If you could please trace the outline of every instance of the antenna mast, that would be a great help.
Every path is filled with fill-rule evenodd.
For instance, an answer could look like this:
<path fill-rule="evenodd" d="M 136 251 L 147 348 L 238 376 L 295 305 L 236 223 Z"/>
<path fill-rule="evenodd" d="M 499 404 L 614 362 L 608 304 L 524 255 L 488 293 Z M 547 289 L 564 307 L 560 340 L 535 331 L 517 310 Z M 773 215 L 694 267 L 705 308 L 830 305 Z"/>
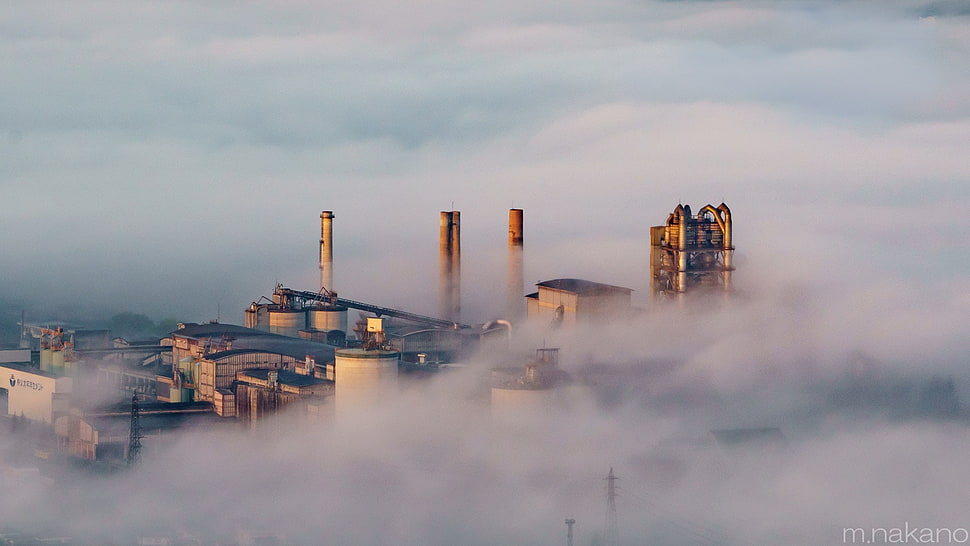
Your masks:
<path fill-rule="evenodd" d="M 140 462 L 141 440 L 143 437 L 140 424 L 140 412 L 138 404 L 138 395 L 133 393 L 131 401 L 131 408 L 130 425 L 127 461 L 128 466 L 134 466 Z"/>
<path fill-rule="evenodd" d="M 607 477 L 607 512 L 606 517 L 607 521 L 606 538 L 606 546 L 618 546 L 618 523 L 616 509 L 617 486 L 615 482 L 619 479 L 615 476 L 612 466 Z"/>

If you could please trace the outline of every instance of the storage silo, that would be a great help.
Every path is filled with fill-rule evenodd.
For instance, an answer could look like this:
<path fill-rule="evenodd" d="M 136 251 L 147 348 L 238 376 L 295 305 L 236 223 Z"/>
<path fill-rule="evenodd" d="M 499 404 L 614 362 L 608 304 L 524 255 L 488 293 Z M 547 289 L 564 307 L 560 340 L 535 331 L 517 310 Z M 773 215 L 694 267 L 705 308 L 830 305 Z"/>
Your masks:
<path fill-rule="evenodd" d="M 41 371 L 50 373 L 52 370 L 52 350 L 48 347 L 42 347 L 40 350 L 40 367 Z"/>
<path fill-rule="evenodd" d="M 268 311 L 269 332 L 291 337 L 298 337 L 300 330 L 306 328 L 307 316 L 306 311 L 302 309 L 279 309 Z"/>
<path fill-rule="evenodd" d="M 335 350 L 335 400 L 338 419 L 341 414 L 348 415 L 357 410 L 376 406 L 382 399 L 393 396 L 397 392 L 400 352 L 381 349 L 372 350 L 353 348 Z"/>
<path fill-rule="evenodd" d="M 557 388 L 563 381 L 563 373 L 558 369 L 559 355 L 559 348 L 545 348 L 536 350 L 536 358 L 522 367 L 514 367 L 496 368 L 492 370 L 491 405 L 493 417 L 514 422 L 548 415 L 555 406 L 558 397 Z"/>
<path fill-rule="evenodd" d="M 347 312 L 347 307 L 336 305 L 322 305 L 308 310 L 307 315 L 308 328 L 328 332 L 334 330 L 346 332 L 348 323 Z"/>
<path fill-rule="evenodd" d="M 64 375 L 65 361 L 65 352 L 61 349 L 51 349 L 51 366 L 50 373 L 59 376 Z"/>

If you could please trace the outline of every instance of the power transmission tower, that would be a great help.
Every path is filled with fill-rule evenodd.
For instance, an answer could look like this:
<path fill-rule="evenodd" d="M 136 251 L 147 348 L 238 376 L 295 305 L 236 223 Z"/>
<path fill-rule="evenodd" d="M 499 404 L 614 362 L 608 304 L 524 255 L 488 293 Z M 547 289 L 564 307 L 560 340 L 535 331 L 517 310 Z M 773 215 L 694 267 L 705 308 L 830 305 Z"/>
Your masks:
<path fill-rule="evenodd" d="M 567 546 L 573 546 L 573 525 L 575 524 L 576 520 L 572 518 L 565 519 L 565 523 L 567 526 L 568 531 L 567 532 Z"/>
<path fill-rule="evenodd" d="M 607 477 L 607 485 L 606 546 L 618 546 L 619 542 L 618 535 L 618 524 L 616 508 L 617 487 L 616 482 L 619 479 L 615 476 L 612 466 Z"/>
<path fill-rule="evenodd" d="M 134 466 L 140 462 L 141 440 L 143 437 L 140 424 L 140 412 L 138 404 L 138 394 L 133 394 L 131 402 L 130 428 L 129 433 L 129 439 L 127 457 L 127 462 L 128 466 Z"/>

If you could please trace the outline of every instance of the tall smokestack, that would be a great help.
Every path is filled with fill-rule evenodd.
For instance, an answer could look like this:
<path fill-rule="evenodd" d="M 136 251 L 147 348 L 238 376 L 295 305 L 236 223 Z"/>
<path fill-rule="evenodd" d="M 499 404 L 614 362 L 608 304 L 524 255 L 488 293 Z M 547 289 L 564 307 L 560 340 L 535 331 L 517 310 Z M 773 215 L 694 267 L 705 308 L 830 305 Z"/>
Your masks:
<path fill-rule="evenodd" d="M 508 268 L 506 313 L 509 319 L 519 319 L 523 313 L 524 282 L 523 259 L 523 245 L 524 241 L 523 220 L 523 209 L 509 209 L 508 244 Z"/>
<path fill-rule="evenodd" d="M 439 276 L 439 315 L 443 318 L 454 321 L 460 321 L 460 211 L 442 211 L 440 215 L 439 254 L 440 261 Z"/>
<path fill-rule="evenodd" d="M 320 261 L 320 281 L 321 287 L 325 287 L 329 290 L 333 291 L 333 261 L 332 238 L 332 222 L 334 215 L 332 211 L 322 211 L 321 216 Z"/>

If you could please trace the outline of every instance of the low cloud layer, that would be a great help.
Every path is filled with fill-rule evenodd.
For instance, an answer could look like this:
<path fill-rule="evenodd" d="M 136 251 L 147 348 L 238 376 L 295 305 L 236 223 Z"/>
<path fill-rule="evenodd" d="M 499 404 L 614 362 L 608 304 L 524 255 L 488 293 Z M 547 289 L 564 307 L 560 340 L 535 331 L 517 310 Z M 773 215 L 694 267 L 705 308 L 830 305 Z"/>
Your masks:
<path fill-rule="evenodd" d="M 966 338 L 970 168 L 965 158 L 970 122 L 970 42 L 965 10 L 954 2 L 540 2 L 459 6 L 432 0 L 401 6 L 374 1 L 339 6 L 308 2 L 212 4 L 64 2 L 17 6 L 0 21 L 0 68 L 8 77 L 0 104 L 0 190 L 7 208 L 0 219 L 0 304 L 39 319 L 133 311 L 158 319 L 242 321 L 242 309 L 280 281 L 297 289 L 315 289 L 319 211 L 335 210 L 335 287 L 344 297 L 434 314 L 439 210 L 462 210 L 464 319 L 472 323 L 503 315 L 507 208 L 525 208 L 525 283 L 576 276 L 629 287 L 644 313 L 624 324 L 569 335 L 526 326 L 516 331 L 517 356 L 546 344 L 563 347 L 564 368 L 583 386 L 569 391 L 559 414 L 495 422 L 477 384 L 492 359 L 412 388 L 401 401 L 349 423 L 307 426 L 285 419 L 254 433 L 191 431 L 151 444 L 143 470 L 91 480 L 66 476 L 53 486 L 19 485 L 22 495 L 0 497 L 0 519 L 25 529 L 58 527 L 96 542 L 172 532 L 221 540 L 242 530 L 284 532 L 292 543 L 431 544 L 562 543 L 565 517 L 577 518 L 578 545 L 604 530 L 604 477 L 612 465 L 623 480 L 618 509 L 623 543 L 706 544 L 818 544 L 840 542 L 842 527 L 970 526 L 962 520 L 966 417 L 932 403 L 951 381 L 960 405 L 970 398 Z M 738 298 L 674 311 L 648 305 L 649 231 L 677 205 L 723 202 L 734 211 Z M 788 441 L 783 451 L 725 453 L 710 443 L 710 429 L 779 426 Z"/>
<path fill-rule="evenodd" d="M 967 168 L 962 156 L 970 109 L 966 58 L 970 43 L 962 17 L 943 3 L 705 2 L 502 4 L 459 9 L 433 1 L 400 10 L 390 5 L 325 6 L 298 2 L 266 5 L 135 4 L 123 13 L 104 3 L 56 3 L 15 9 L 3 22 L 3 72 L 11 74 L 0 114 L 0 185 L 9 206 L 3 222 L 5 296 L 46 302 L 83 301 L 194 319 L 214 318 L 216 307 L 239 309 L 280 280 L 313 286 L 317 213 L 334 209 L 338 287 L 366 297 L 369 287 L 353 284 L 364 264 L 386 266 L 396 250 L 420 264 L 434 259 L 438 210 L 463 210 L 466 256 L 502 249 L 506 208 L 526 208 L 528 249 L 540 253 L 580 238 L 646 240 L 647 226 L 660 223 L 676 203 L 727 202 L 738 211 L 738 246 L 776 257 L 790 250 L 783 240 L 762 248 L 758 235 L 813 240 L 821 220 L 838 223 L 877 205 L 880 219 L 913 217 L 934 245 L 963 244 L 922 212 L 940 208 L 965 210 Z M 877 239 L 864 245 L 889 254 L 895 242 L 878 223 L 865 228 Z M 776 229 L 793 207 L 807 208 L 815 222 Z M 559 276 L 564 265 L 553 263 L 530 277 Z M 422 292 L 420 286 L 399 285 L 398 291 Z"/>

